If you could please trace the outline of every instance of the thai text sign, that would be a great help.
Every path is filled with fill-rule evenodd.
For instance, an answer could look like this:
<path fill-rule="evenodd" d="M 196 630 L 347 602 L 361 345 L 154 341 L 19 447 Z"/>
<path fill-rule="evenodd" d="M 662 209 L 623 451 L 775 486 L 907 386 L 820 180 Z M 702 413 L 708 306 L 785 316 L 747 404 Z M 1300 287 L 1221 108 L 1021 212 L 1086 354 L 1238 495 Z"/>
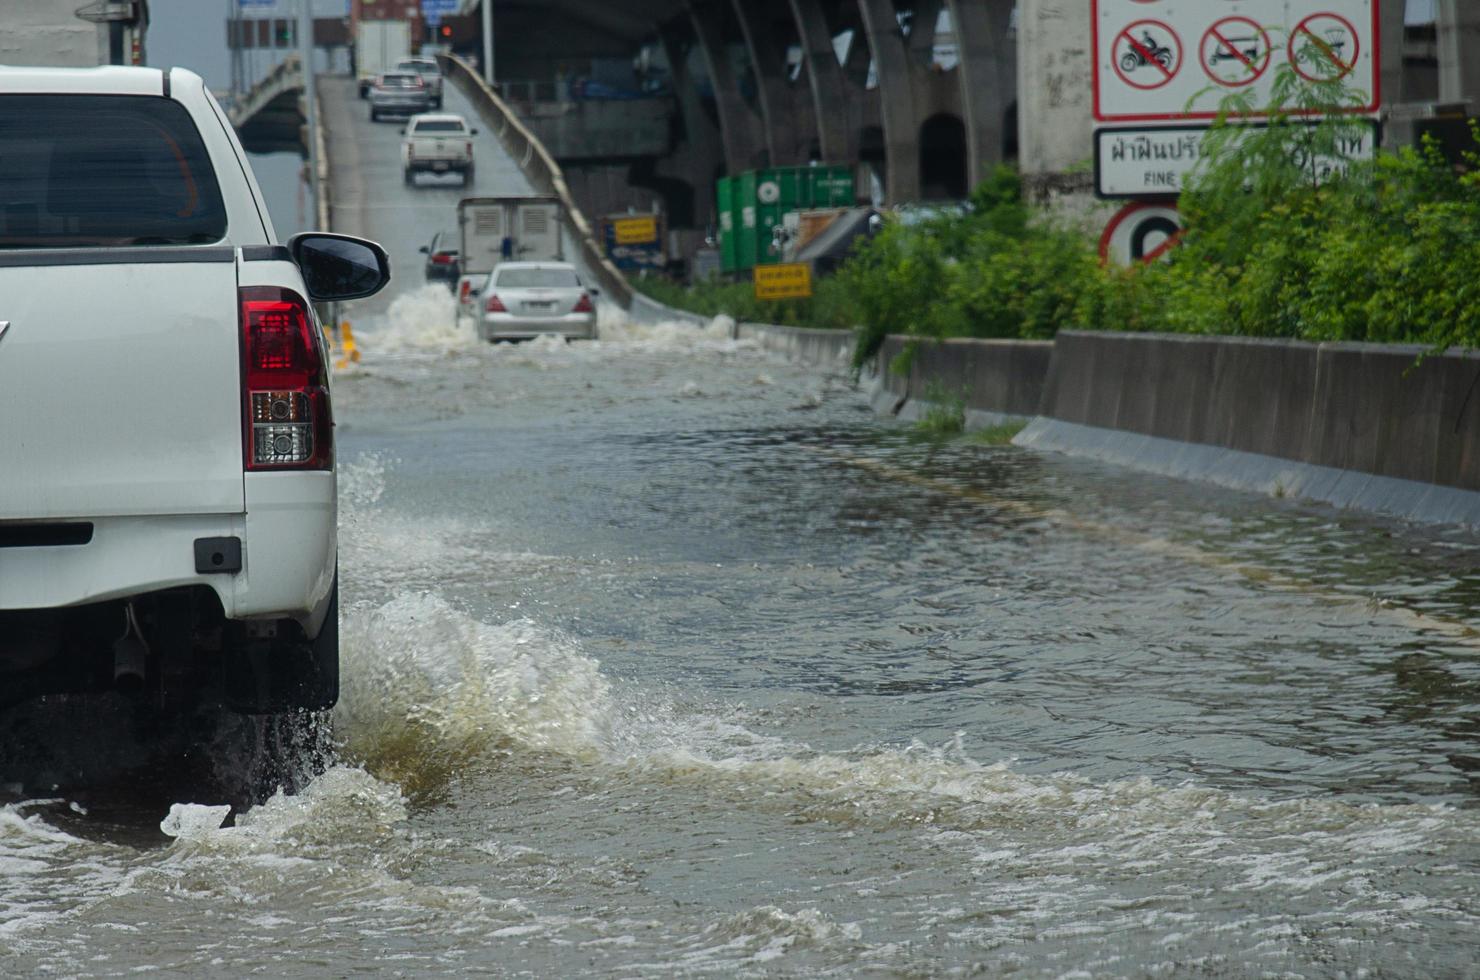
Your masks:
<path fill-rule="evenodd" d="M 613 233 L 615 244 L 622 245 L 644 244 L 655 243 L 659 239 L 657 216 L 646 215 L 636 217 L 611 219 Z"/>
<path fill-rule="evenodd" d="M 1098 122 L 1141 122 L 1213 119 L 1229 93 L 1247 94 L 1259 108 L 1270 104 L 1277 68 L 1287 64 L 1300 77 L 1313 81 L 1339 80 L 1365 96 L 1359 111 L 1374 112 L 1379 108 L 1379 0 L 1101 0 L 1092 0 L 1093 49 L 1095 53 L 1094 116 Z"/>
<path fill-rule="evenodd" d="M 1095 132 L 1096 193 L 1102 198 L 1148 198 L 1177 195 L 1204 155 L 1202 143 L 1208 127 L 1154 127 L 1101 128 Z M 1351 160 L 1374 158 L 1379 140 L 1377 123 L 1364 120 L 1359 126 L 1345 127 L 1338 137 L 1337 154 L 1301 158 L 1301 165 L 1313 168 L 1312 177 L 1319 182 L 1344 169 Z"/>
<path fill-rule="evenodd" d="M 806 263 L 789 263 L 772 265 L 759 265 L 754 268 L 754 286 L 755 298 L 763 300 L 774 300 L 794 298 L 809 298 L 812 294 L 812 286 L 810 265 Z"/>

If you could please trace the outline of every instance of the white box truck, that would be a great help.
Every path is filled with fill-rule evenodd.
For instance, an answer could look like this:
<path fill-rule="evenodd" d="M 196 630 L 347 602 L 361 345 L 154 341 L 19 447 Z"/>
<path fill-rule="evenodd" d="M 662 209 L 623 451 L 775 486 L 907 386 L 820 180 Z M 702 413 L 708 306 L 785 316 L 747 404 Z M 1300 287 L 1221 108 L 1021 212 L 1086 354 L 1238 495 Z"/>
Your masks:
<path fill-rule="evenodd" d="M 360 97 L 365 98 L 376 77 L 383 72 L 394 69 L 398 62 L 408 59 L 411 54 L 411 25 L 406 20 L 359 20 L 356 31 L 354 55 Z"/>
<path fill-rule="evenodd" d="M 460 247 L 461 276 L 458 288 L 459 316 L 474 316 L 476 300 L 493 267 L 505 258 L 520 261 L 560 261 L 564 259 L 562 230 L 563 210 L 557 197 L 479 197 L 462 199 L 457 206 Z"/>

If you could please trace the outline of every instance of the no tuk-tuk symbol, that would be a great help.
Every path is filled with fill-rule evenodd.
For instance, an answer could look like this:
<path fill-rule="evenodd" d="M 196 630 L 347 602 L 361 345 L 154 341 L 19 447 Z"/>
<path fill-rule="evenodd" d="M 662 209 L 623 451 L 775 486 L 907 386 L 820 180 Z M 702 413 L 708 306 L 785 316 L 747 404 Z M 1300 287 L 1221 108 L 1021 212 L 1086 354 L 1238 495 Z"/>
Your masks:
<path fill-rule="evenodd" d="M 1360 40 L 1355 28 L 1345 18 L 1333 13 L 1318 13 L 1303 19 L 1291 33 L 1288 48 L 1288 58 L 1295 71 L 1308 81 L 1323 82 L 1340 79 L 1351 73 L 1357 64 L 1360 52 Z"/>
<path fill-rule="evenodd" d="M 1127 84 L 1135 88 L 1146 90 L 1159 88 L 1169 83 L 1182 67 L 1182 43 L 1171 27 L 1159 21 L 1143 20 L 1133 23 L 1121 31 L 1115 39 L 1111 53 L 1113 67 L 1117 75 Z"/>
<path fill-rule="evenodd" d="M 1264 75 L 1271 62 L 1272 46 L 1268 33 L 1256 22 L 1246 17 L 1236 16 L 1222 19 L 1213 24 L 1203 36 L 1200 46 L 1200 60 L 1205 72 L 1214 82 L 1227 87 L 1241 87 L 1251 84 Z"/>

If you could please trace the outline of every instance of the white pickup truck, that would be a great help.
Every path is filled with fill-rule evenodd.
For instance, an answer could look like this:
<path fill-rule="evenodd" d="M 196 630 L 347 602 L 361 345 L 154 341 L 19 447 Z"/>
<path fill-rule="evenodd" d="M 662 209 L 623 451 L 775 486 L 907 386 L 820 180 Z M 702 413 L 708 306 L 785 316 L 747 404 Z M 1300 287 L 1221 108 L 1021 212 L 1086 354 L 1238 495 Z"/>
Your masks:
<path fill-rule="evenodd" d="M 443 174 L 448 173 L 460 173 L 464 187 L 472 182 L 475 171 L 473 137 L 478 131 L 468 125 L 462 117 L 454 114 L 427 114 L 413 115 L 402 132 L 402 162 L 404 183 L 411 186 L 417 173 Z"/>
<path fill-rule="evenodd" d="M 83 70 L 0 68 L 0 425 L 0 708 L 45 694 L 121 690 L 164 704 L 218 703 L 250 714 L 326 708 L 338 698 L 336 499 L 333 420 L 324 338 L 311 303 L 372 295 L 389 280 L 388 260 L 379 245 L 343 236 L 307 233 L 279 245 L 241 144 L 200 78 L 188 71 L 106 67 Z"/>

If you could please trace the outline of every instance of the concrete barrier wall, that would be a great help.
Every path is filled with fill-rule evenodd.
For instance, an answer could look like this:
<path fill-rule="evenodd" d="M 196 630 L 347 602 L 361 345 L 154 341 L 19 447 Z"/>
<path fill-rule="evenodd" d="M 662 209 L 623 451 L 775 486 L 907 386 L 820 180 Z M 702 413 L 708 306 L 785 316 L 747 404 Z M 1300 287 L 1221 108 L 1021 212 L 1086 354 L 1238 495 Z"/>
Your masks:
<path fill-rule="evenodd" d="M 1038 413 L 1054 346 L 1052 341 L 956 338 L 935 342 L 890 335 L 885 341 L 878 356 L 880 385 L 897 399 L 930 403 L 932 393 L 938 392 L 945 397 L 963 397 L 967 411 L 1026 418 Z M 895 374 L 889 367 L 912 342 L 917 345 L 908 375 Z"/>
<path fill-rule="evenodd" d="M 1419 520 L 1480 525 L 1480 354 L 1457 351 L 1418 360 L 1425 349 L 1413 346 L 1297 342 L 1267 339 L 1063 331 L 1054 342 L 961 339 L 919 343 L 908 376 L 896 375 L 887 368 L 912 340 L 890 336 L 877 357 L 875 408 L 908 420 L 923 416 L 935 391 L 965 399 L 968 428 L 1033 419 L 1013 441 L 1024 446 L 1072 453 L 1171 476 L 1271 494 L 1311 499 Z M 852 334 L 744 323 L 738 333 L 809 363 L 842 366 L 851 361 Z"/>
<path fill-rule="evenodd" d="M 1480 393 L 1471 393 L 1480 374 L 1480 355 L 1458 351 L 1418 360 L 1423 347 L 1334 343 L 1064 331 L 1056 344 L 1040 414 L 1062 421 L 1271 456 L 1319 466 L 1480 491 Z"/>
<path fill-rule="evenodd" d="M 849 368 L 857 335 L 853 331 L 805 328 L 766 324 L 740 323 L 736 329 L 736 338 L 754 340 L 764 349 L 784 354 L 804 363 L 825 367 Z"/>

